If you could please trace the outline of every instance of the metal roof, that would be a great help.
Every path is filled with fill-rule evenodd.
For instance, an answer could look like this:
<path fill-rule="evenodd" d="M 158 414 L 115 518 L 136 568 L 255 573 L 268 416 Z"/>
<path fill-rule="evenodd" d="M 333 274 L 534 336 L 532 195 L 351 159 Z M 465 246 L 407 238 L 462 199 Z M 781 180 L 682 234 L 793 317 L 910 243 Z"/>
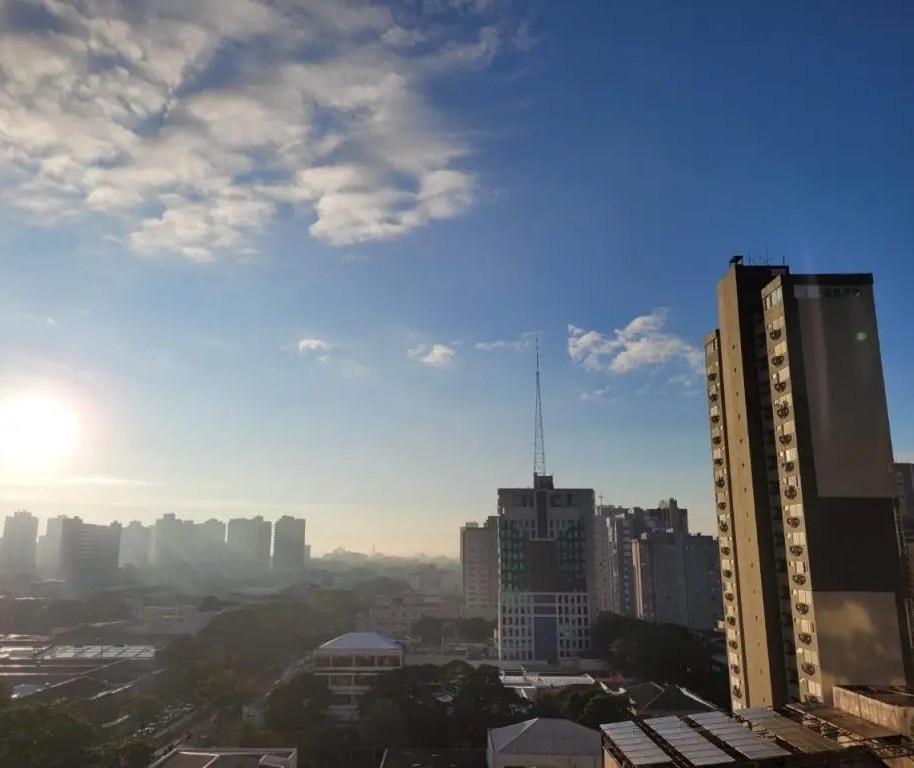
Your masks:
<path fill-rule="evenodd" d="M 601 725 L 601 731 L 616 747 L 632 765 L 639 766 L 667 764 L 673 761 L 636 723 L 629 721 L 624 721 Z"/>
<path fill-rule="evenodd" d="M 776 757 L 789 756 L 791 753 L 783 749 L 773 742 L 763 738 L 746 726 L 722 712 L 709 712 L 689 715 L 688 719 L 700 726 L 733 749 L 751 760 L 759 760 Z"/>
<path fill-rule="evenodd" d="M 760 727 L 782 740 L 799 751 L 807 753 L 818 753 L 841 750 L 841 745 L 806 728 L 794 721 L 767 708 L 749 708 L 736 711 L 737 716 L 749 722 L 754 726 Z"/>
<path fill-rule="evenodd" d="M 84 646 L 64 645 L 55 645 L 36 655 L 43 660 L 83 659 L 106 660 L 132 659 L 143 660 L 152 660 L 155 656 L 155 647 L 150 645 L 124 645 L 120 646 L 104 645 L 88 645 Z"/>
<path fill-rule="evenodd" d="M 642 722 L 652 730 L 693 765 L 698 766 L 712 765 L 735 762 L 735 760 L 711 742 L 703 735 L 678 717 L 674 716 L 648 718 Z"/>
<path fill-rule="evenodd" d="M 391 639 L 380 634 L 369 632 L 352 632 L 340 636 L 324 643 L 316 650 L 349 651 L 368 651 L 372 652 L 383 651 L 402 651 L 401 646 Z"/>

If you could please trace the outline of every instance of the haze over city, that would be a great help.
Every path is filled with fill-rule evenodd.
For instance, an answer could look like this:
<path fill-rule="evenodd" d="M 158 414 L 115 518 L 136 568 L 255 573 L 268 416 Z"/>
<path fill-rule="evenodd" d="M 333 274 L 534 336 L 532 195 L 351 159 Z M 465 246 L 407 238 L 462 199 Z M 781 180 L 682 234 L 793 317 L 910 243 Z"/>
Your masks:
<path fill-rule="evenodd" d="M 305 517 L 315 554 L 341 547 L 394 554 L 457 554 L 459 524 L 495 513 L 495 488 L 530 483 L 533 458 L 533 338 L 540 334 L 547 468 L 561 488 L 594 488 L 609 504 L 650 506 L 673 495 L 690 511 L 694 530 L 713 529 L 713 503 L 701 341 L 717 320 L 714 287 L 734 252 L 758 263 L 786 261 L 795 272 L 873 272 L 895 458 L 914 462 L 914 325 L 910 320 L 914 192 L 911 8 L 899 3 L 862 5 L 734 4 L 438 2 L 381 6 L 332 2 L 112 3 L 106 24 L 93 3 L 5 3 L 0 20 L 0 224 L 0 505 L 46 517 L 77 514 L 94 522 L 264 515 Z"/>

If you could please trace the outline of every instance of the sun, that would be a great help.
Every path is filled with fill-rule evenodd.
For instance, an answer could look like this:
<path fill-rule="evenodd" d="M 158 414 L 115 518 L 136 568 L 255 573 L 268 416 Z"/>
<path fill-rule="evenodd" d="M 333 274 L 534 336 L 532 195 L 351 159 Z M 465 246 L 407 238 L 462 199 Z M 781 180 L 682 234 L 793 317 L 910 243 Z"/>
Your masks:
<path fill-rule="evenodd" d="M 74 449 L 79 435 L 79 423 L 72 409 L 62 400 L 56 397 L 43 395 L 20 395 L 0 401 L 0 464 L 11 468 L 26 469 L 43 469 L 52 468 L 70 455 Z"/>

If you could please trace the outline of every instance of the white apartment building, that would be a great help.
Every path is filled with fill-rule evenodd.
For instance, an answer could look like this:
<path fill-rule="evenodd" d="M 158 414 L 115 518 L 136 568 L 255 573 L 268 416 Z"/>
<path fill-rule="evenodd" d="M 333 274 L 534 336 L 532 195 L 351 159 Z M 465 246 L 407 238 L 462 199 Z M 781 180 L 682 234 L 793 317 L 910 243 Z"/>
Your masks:
<path fill-rule="evenodd" d="M 590 648 L 590 629 L 597 602 L 594 532 L 594 493 L 592 489 L 555 489 L 551 475 L 534 475 L 533 488 L 498 489 L 499 597 L 498 628 L 498 659 L 516 661 L 540 661 L 554 664 L 579 657 Z"/>
<path fill-rule="evenodd" d="M 359 718 L 358 698 L 365 693 L 376 676 L 402 667 L 404 663 L 403 648 L 391 639 L 375 633 L 357 632 L 345 634 L 325 643 L 313 651 L 312 661 L 314 674 L 325 679 L 333 697 L 328 712 L 340 722 L 353 722 Z"/>
<path fill-rule="evenodd" d="M 468 522 L 461 529 L 460 551 L 463 595 L 464 600 L 463 615 L 469 618 L 477 617 L 492 620 L 497 619 L 498 609 L 498 558 L 497 517 L 489 517 L 482 526 L 474 522 Z"/>

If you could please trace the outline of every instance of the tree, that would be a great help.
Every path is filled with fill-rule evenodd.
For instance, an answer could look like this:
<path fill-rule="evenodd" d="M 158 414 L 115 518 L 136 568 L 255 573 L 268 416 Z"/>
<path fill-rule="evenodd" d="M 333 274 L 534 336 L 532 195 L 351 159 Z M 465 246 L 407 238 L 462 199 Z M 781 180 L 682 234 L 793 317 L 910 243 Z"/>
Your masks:
<path fill-rule="evenodd" d="M 153 752 L 152 746 L 144 740 L 130 739 L 120 743 L 109 743 L 94 751 L 87 768 L 146 768 L 150 763 Z"/>
<path fill-rule="evenodd" d="M 472 618 L 463 618 L 458 620 L 457 626 L 459 638 L 466 641 L 473 642 L 486 642 L 492 639 L 496 622 L 478 617 Z"/>
<path fill-rule="evenodd" d="M 409 736 L 408 725 L 405 714 L 394 701 L 387 699 L 378 699 L 368 706 L 359 721 L 359 740 L 362 745 L 369 748 L 380 749 L 402 747 L 407 745 Z"/>
<path fill-rule="evenodd" d="M 66 708 L 46 704 L 38 704 L 0 709 L 0 766 L 21 766 L 27 768 L 84 768 L 89 765 L 94 736 L 91 726 L 71 714 Z"/>
<path fill-rule="evenodd" d="M 323 679 L 307 671 L 296 676 L 272 692 L 268 700 L 265 716 L 265 721 L 269 728 L 283 732 L 293 732 L 317 730 L 327 726 L 328 720 L 327 711 L 331 701 L 331 693 Z"/>
<path fill-rule="evenodd" d="M 417 635 L 424 646 L 437 648 L 441 646 L 444 635 L 443 623 L 441 619 L 435 617 L 423 616 L 418 619 L 413 625 L 411 629 L 412 634 Z"/>
<path fill-rule="evenodd" d="M 448 745 L 472 748 L 485 746 L 487 729 L 501 727 L 523 719 L 529 711 L 527 703 L 522 700 L 514 690 L 505 687 L 501 682 L 499 670 L 495 667 L 484 665 L 472 670 L 463 680 L 452 696 L 447 717 Z"/>
<path fill-rule="evenodd" d="M 216 738 L 220 739 L 224 722 L 233 714 L 237 714 L 244 700 L 253 695 L 252 688 L 234 671 L 230 669 L 224 669 L 214 674 L 203 683 L 202 690 L 205 699 L 213 704 L 216 712 Z"/>
<path fill-rule="evenodd" d="M 128 707 L 130 713 L 135 720 L 140 724 L 146 724 L 156 719 L 162 711 L 164 707 L 163 702 L 156 695 L 140 695 L 135 697 L 129 702 Z"/>
<path fill-rule="evenodd" d="M 628 700 L 626 696 L 619 694 L 608 694 L 601 691 L 589 699 L 583 708 L 577 721 L 582 725 L 596 729 L 602 724 L 623 721 L 631 717 L 628 707 Z"/>

